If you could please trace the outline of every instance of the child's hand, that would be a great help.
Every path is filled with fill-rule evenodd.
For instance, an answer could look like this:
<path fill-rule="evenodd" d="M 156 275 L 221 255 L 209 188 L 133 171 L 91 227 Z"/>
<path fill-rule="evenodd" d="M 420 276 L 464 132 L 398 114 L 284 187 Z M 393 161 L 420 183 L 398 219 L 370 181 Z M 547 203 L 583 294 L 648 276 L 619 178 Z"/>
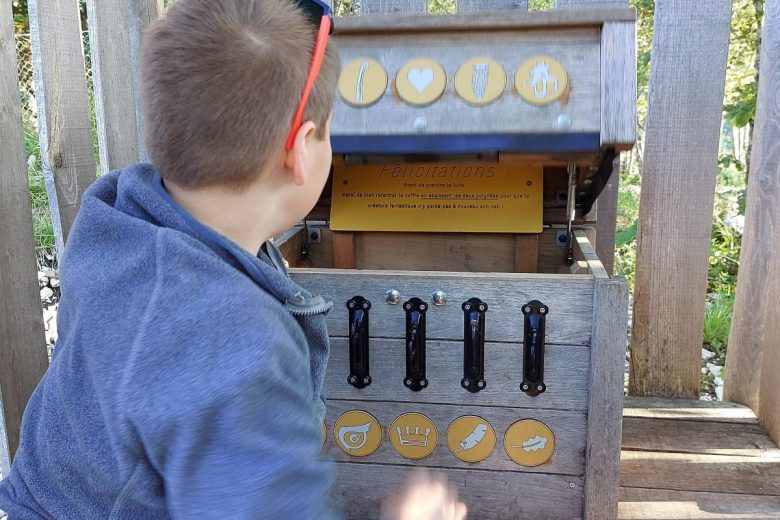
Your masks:
<path fill-rule="evenodd" d="M 402 495 L 385 501 L 382 508 L 382 520 L 465 520 L 467 511 L 466 505 L 458 501 L 457 490 L 447 485 L 444 479 L 432 475 L 426 472 L 418 472 L 410 478 L 405 491 Z"/>

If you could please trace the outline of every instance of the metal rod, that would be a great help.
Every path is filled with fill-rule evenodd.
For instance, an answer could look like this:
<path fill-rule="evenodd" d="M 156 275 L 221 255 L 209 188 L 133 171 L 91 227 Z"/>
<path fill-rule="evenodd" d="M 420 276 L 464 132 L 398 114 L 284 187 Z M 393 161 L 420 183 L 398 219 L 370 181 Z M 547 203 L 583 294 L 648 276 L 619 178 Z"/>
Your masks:
<path fill-rule="evenodd" d="M 576 212 L 576 205 L 575 201 L 576 191 L 576 163 L 567 163 L 568 183 L 567 210 L 567 241 L 566 256 L 565 260 L 566 264 L 570 266 L 574 263 L 573 252 L 573 232 L 572 227 Z"/>

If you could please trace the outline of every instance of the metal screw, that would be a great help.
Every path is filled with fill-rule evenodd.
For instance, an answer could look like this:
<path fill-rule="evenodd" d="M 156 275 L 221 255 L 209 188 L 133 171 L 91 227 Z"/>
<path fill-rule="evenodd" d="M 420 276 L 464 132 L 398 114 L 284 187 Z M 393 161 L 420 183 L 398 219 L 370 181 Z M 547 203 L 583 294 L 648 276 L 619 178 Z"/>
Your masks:
<path fill-rule="evenodd" d="M 427 310 L 427 305 L 425 304 L 420 304 L 419 308 L 422 312 L 423 311 Z"/>
<path fill-rule="evenodd" d="M 410 303 L 406 303 L 404 306 L 404 309 L 407 310 L 407 311 L 412 309 L 412 305 Z"/>
<path fill-rule="evenodd" d="M 463 382 L 462 383 L 464 387 L 469 387 L 470 385 L 470 381 L 468 380 L 463 380 Z"/>
<path fill-rule="evenodd" d="M 399 303 L 401 298 L 400 292 L 394 289 L 391 289 L 386 292 L 385 296 L 385 300 L 388 304 L 395 305 Z"/>
<path fill-rule="evenodd" d="M 442 290 L 441 292 L 440 290 L 433 293 L 432 298 L 433 304 L 437 306 L 442 306 L 446 304 L 447 303 L 447 299 L 446 295 Z"/>
<path fill-rule="evenodd" d="M 531 313 L 532 311 L 531 307 L 530 306 L 526 306 L 523 308 L 523 312 L 526 313 Z"/>
<path fill-rule="evenodd" d="M 540 392 L 543 391 L 544 387 L 540 385 L 537 385 L 536 390 Z"/>
<path fill-rule="evenodd" d="M 576 488 L 576 484 L 574 482 L 570 482 L 569 485 L 570 488 L 572 489 Z"/>
<path fill-rule="evenodd" d="M 365 311 L 366 310 L 370 309 L 370 302 L 366 301 L 364 301 L 362 305 L 362 307 Z"/>
<path fill-rule="evenodd" d="M 354 384 L 357 380 L 356 376 L 352 375 L 350 377 L 349 375 L 348 381 L 350 384 Z"/>
<path fill-rule="evenodd" d="M 420 381 L 420 386 L 422 387 L 426 387 L 427 385 L 427 380 L 424 380 L 424 379 Z"/>
<path fill-rule="evenodd" d="M 478 306 L 479 311 L 484 312 L 486 311 L 486 306 L 483 304 L 482 304 Z"/>
<path fill-rule="evenodd" d="M 539 313 L 542 314 L 546 314 L 548 312 L 548 308 L 546 307 L 542 307 L 539 309 Z"/>
<path fill-rule="evenodd" d="M 569 130 L 572 126 L 572 121 L 571 117 L 567 114 L 560 114 L 557 119 L 557 128 L 560 130 Z"/>
<path fill-rule="evenodd" d="M 347 305 L 349 309 L 354 309 L 355 307 L 355 302 L 353 301 L 349 301 Z"/>
<path fill-rule="evenodd" d="M 467 303 L 463 306 L 464 310 L 469 311 L 471 310 L 471 305 Z"/>
<path fill-rule="evenodd" d="M 478 380 L 477 385 L 480 389 L 485 387 L 485 382 L 483 381 L 479 381 Z"/>
<path fill-rule="evenodd" d="M 428 123 L 426 118 L 424 117 L 417 117 L 414 121 L 413 126 L 415 130 L 419 133 L 424 133 L 427 128 Z"/>
<path fill-rule="evenodd" d="M 368 376 L 367 376 L 363 378 L 363 383 L 367 385 L 371 382 L 371 378 Z"/>
<path fill-rule="evenodd" d="M 411 386 L 412 384 L 412 380 L 410 379 L 406 379 L 404 382 L 406 386 Z"/>

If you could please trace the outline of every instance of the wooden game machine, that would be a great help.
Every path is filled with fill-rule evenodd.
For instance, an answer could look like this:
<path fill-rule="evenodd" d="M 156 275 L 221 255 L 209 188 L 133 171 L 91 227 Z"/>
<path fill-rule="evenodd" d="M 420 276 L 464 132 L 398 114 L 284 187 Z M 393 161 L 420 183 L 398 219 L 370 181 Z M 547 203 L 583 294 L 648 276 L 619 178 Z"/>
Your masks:
<path fill-rule="evenodd" d="M 380 500 L 402 484 L 414 465 L 434 469 L 458 487 L 472 518 L 605 519 L 616 518 L 627 308 L 626 283 L 610 278 L 594 251 L 597 199 L 613 172 L 616 154 L 633 146 L 635 119 L 635 14 L 629 9 L 444 16 L 366 16 L 339 20 L 337 36 L 343 67 L 332 125 L 334 164 L 331 179 L 320 202 L 305 223 L 279 240 L 299 284 L 335 302 L 328 318 L 332 349 L 326 379 L 327 412 L 323 455 L 337 461 L 336 502 L 349 518 L 378 518 Z"/>

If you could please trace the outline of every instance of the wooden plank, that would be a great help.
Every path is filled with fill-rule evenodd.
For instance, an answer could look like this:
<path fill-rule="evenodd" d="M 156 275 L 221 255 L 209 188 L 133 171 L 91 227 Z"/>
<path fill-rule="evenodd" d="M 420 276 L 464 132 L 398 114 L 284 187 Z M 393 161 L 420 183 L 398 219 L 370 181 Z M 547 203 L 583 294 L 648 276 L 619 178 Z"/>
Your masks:
<path fill-rule="evenodd" d="M 139 147 L 135 105 L 136 93 L 134 89 L 133 70 L 131 65 L 129 13 L 127 0 L 87 0 L 87 6 L 97 131 L 100 154 L 100 170 L 103 175 L 112 170 L 123 168 L 139 161 Z"/>
<path fill-rule="evenodd" d="M 336 269 L 356 269 L 355 233 L 347 232 L 333 232 L 333 264 Z"/>
<path fill-rule="evenodd" d="M 636 97 L 637 93 L 636 72 L 636 28 L 634 22 L 606 22 L 603 27 L 601 35 L 601 145 L 619 150 L 630 150 L 636 141 Z"/>
<path fill-rule="evenodd" d="M 661 490 L 637 488 L 621 488 L 618 520 L 655 520 L 666 519 L 697 520 L 780 519 L 780 496 L 770 496 Z"/>
<path fill-rule="evenodd" d="M 763 457 L 773 453 L 780 459 L 780 450 L 774 444 L 760 425 L 756 424 L 730 423 L 717 423 L 682 420 L 637 418 L 626 417 L 623 422 L 623 438 L 622 445 L 624 450 L 656 451 L 665 452 Z"/>
<path fill-rule="evenodd" d="M 730 0 L 704 0 L 694 3 L 683 0 L 662 0 L 656 3 L 648 115 L 638 236 L 631 365 L 630 394 L 697 398 L 699 392 L 704 308 L 720 130 L 731 7 Z"/>
<path fill-rule="evenodd" d="M 427 0 L 361 0 L 359 4 L 359 14 L 366 15 L 381 13 L 392 13 L 396 14 L 409 13 L 428 13 L 428 4 Z"/>
<path fill-rule="evenodd" d="M 594 291 L 594 310 L 589 387 L 588 428 L 585 501 L 586 519 L 597 520 L 616 517 L 618 498 L 618 472 L 620 456 L 623 396 L 624 364 L 627 343 L 628 289 L 627 283 L 622 280 L 601 279 L 597 278 Z"/>
<path fill-rule="evenodd" d="M 586 230 L 574 230 L 575 240 L 575 259 L 579 256 L 588 264 L 588 270 L 595 278 L 604 280 L 609 279 L 609 275 L 605 269 L 601 261 L 590 242 Z"/>
<path fill-rule="evenodd" d="M 0 230 L 0 329 L 0 407 L 4 421 L 0 421 L 0 472 L 7 474 L 8 459 L 15 453 L 19 440 L 19 430 L 23 412 L 29 397 L 46 369 L 48 363 L 41 308 L 38 289 L 34 243 L 18 82 L 15 40 L 10 2 L 1 2 L 0 7 L 0 127 L 2 134 L 0 141 Z"/>
<path fill-rule="evenodd" d="M 38 119 L 42 162 L 45 176 L 58 255 L 61 259 L 66 240 L 78 210 L 83 192 L 96 179 L 96 169 L 93 151 L 79 8 L 78 3 L 58 0 L 29 0 L 29 17 L 32 45 L 35 89 L 38 106 Z"/>
<path fill-rule="evenodd" d="M 607 272 L 611 275 L 614 271 L 615 244 L 617 211 L 620 175 L 620 156 L 615 158 L 613 166 L 613 174 L 597 200 L 596 235 L 595 249 Z"/>
<path fill-rule="evenodd" d="M 367 462 L 371 463 L 416 466 L 421 465 L 440 469 L 453 468 L 500 471 L 502 476 L 507 472 L 544 473 L 579 476 L 585 471 L 584 462 L 586 427 L 586 416 L 584 412 L 568 412 L 541 410 L 533 411 L 494 407 L 469 407 L 438 404 L 434 405 L 409 402 L 396 403 L 328 400 L 328 412 L 326 423 L 329 427 L 324 453 L 326 458 L 342 462 Z M 544 422 L 555 434 L 555 451 L 550 462 L 537 467 L 520 467 L 508 457 L 503 446 L 505 431 L 517 421 L 528 418 Z M 447 429 L 451 422 L 465 415 L 474 415 L 484 419 L 491 424 L 496 433 L 496 448 L 488 458 L 478 463 L 465 463 L 456 458 L 447 448 Z M 382 427 L 382 442 L 377 451 L 366 457 L 355 458 L 347 455 L 335 444 L 333 425 L 340 415 L 351 410 L 363 410 L 373 415 Z M 390 443 L 390 435 L 398 435 L 388 428 L 401 413 L 419 413 L 428 417 L 436 426 L 438 433 L 437 447 L 429 457 L 417 461 L 406 459 L 397 453 Z M 495 473 L 484 476 L 492 481 L 498 480 L 502 477 Z"/>
<path fill-rule="evenodd" d="M 385 292 L 391 289 L 399 290 L 402 303 L 415 296 L 430 302 L 432 293 L 440 289 L 446 294 L 449 304 L 439 307 L 431 305 L 427 312 L 427 339 L 462 341 L 463 329 L 462 303 L 473 297 L 479 297 L 489 305 L 486 323 L 486 337 L 489 341 L 519 343 L 523 335 L 522 305 L 537 298 L 550 308 L 546 323 L 546 344 L 575 345 L 590 345 L 593 302 L 593 284 L 591 276 L 563 275 L 413 272 L 292 269 L 291 276 L 302 286 L 334 302 L 334 307 L 326 317 L 330 334 L 338 336 L 346 336 L 348 317 L 345 302 L 355 295 L 360 295 L 372 302 L 371 315 L 371 337 L 397 338 L 405 336 L 405 314 L 401 305 L 385 304 Z"/>
<path fill-rule="evenodd" d="M 780 41 L 780 6 L 775 2 L 768 2 L 764 14 L 759 89 L 747 199 L 746 222 L 743 236 L 739 275 L 727 356 L 724 396 L 728 399 L 747 405 L 756 410 L 776 442 L 780 443 L 780 408 L 777 397 L 780 393 L 777 374 L 780 369 L 780 357 L 777 346 L 780 299 L 777 292 L 780 285 L 780 216 L 778 209 L 780 201 L 780 151 L 777 146 L 780 136 L 780 63 L 776 51 Z"/>
<path fill-rule="evenodd" d="M 623 6 L 628 5 L 628 0 L 556 0 L 556 9 L 579 8 L 586 8 L 616 6 Z"/>
<path fill-rule="evenodd" d="M 484 11 L 507 10 L 518 10 L 523 11 L 528 9 L 528 0 L 457 0 L 457 12 L 462 13 L 476 11 L 484 12 Z"/>
<path fill-rule="evenodd" d="M 748 407 L 728 402 L 715 402 L 695 400 L 642 397 L 625 397 L 624 402 L 624 417 L 654 419 L 670 419 L 706 422 L 715 422 L 749 424 L 758 424 L 755 414 Z"/>
<path fill-rule="evenodd" d="M 514 272 L 523 273 L 534 273 L 538 271 L 539 249 L 539 235 L 515 235 L 515 253 Z"/>
<path fill-rule="evenodd" d="M 780 458 L 765 458 L 742 456 L 646 452 L 642 451 L 624 451 L 621 456 L 620 475 L 621 486 L 664 489 L 684 491 L 716 492 L 780 496 Z"/>
<path fill-rule="evenodd" d="M 495 478 L 493 473 L 476 470 L 451 469 L 441 472 L 450 484 L 457 487 L 459 497 L 469 508 L 468 517 L 478 519 L 576 519 L 582 517 L 582 478 L 559 475 L 516 473 L 506 472 L 501 474 L 501 478 Z M 333 496 L 336 504 L 349 520 L 364 520 L 370 518 L 380 518 L 380 503 L 385 498 L 400 491 L 411 474 L 407 466 L 337 463 L 337 477 Z"/>
<path fill-rule="evenodd" d="M 405 373 L 404 342 L 400 340 L 372 338 L 370 342 L 370 371 L 373 382 L 368 387 L 357 389 L 347 383 L 349 372 L 349 347 L 347 338 L 335 337 L 331 339 L 331 351 L 325 379 L 325 396 L 333 399 L 406 402 L 412 399 L 422 403 L 440 403 L 467 406 L 493 406 L 561 410 L 586 410 L 588 405 L 588 384 L 590 353 L 587 348 L 551 345 L 545 349 L 545 379 L 547 390 L 534 398 L 519 390 L 522 379 L 522 344 L 487 343 L 485 347 L 485 389 L 474 395 L 459 386 L 463 375 L 463 341 L 428 341 L 426 345 L 426 368 L 429 385 L 424 391 L 413 393 L 402 384 Z M 330 330 L 336 334 L 346 330 L 346 323 L 338 330 Z M 374 323 L 373 315 L 371 326 L 373 333 Z"/>
<path fill-rule="evenodd" d="M 373 15 L 369 17 L 346 17 L 338 20 L 338 36 L 358 34 L 368 35 L 385 33 L 455 31 L 504 30 L 513 31 L 521 29 L 576 27 L 601 27 L 605 21 L 636 21 L 636 12 L 633 8 L 619 7 L 595 8 L 584 10 L 555 10 L 527 12 L 521 10 L 482 12 L 477 18 L 467 13 L 460 15 L 445 15 L 435 16 L 408 14 L 395 14 Z"/>

